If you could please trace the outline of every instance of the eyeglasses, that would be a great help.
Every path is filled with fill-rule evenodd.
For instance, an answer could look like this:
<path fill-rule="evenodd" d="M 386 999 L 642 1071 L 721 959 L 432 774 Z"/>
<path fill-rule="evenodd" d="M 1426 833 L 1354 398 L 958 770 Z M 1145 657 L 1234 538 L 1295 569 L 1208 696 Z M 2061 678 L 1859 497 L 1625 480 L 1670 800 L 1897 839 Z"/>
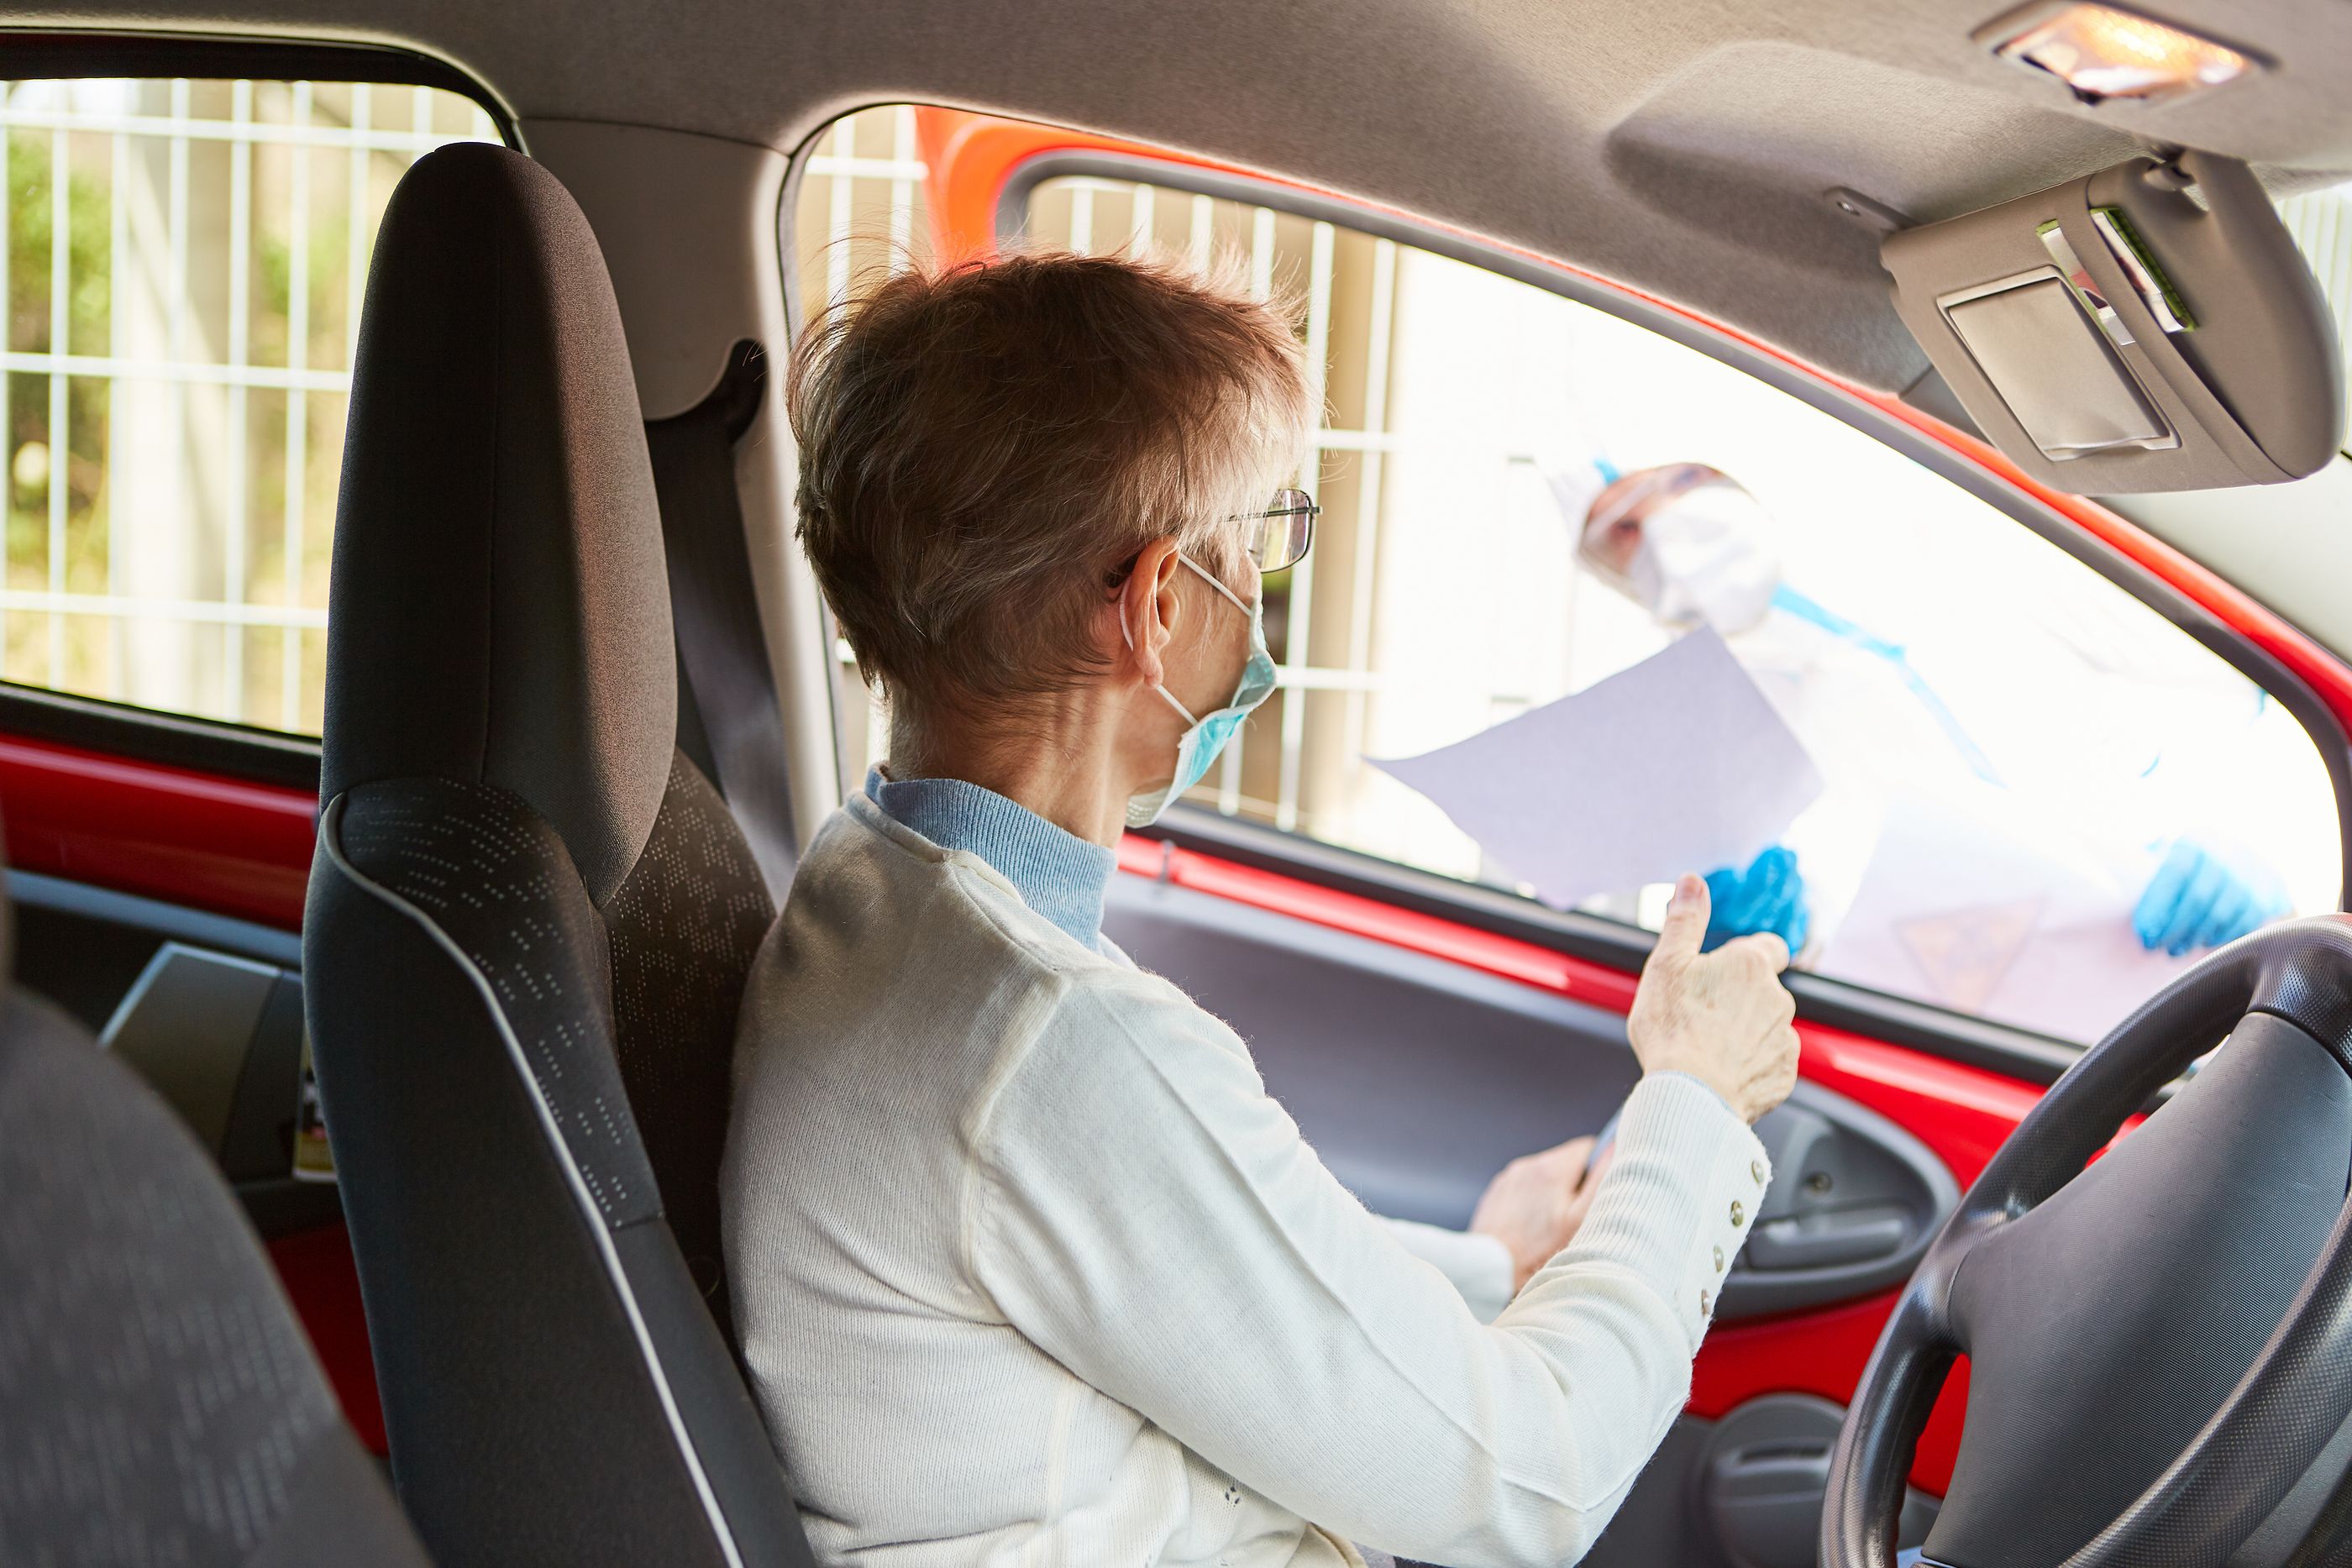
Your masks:
<path fill-rule="evenodd" d="M 1305 557 L 1312 544 L 1315 520 L 1321 509 L 1303 489 L 1285 488 L 1276 492 L 1272 506 L 1262 514 L 1241 514 L 1236 519 L 1244 524 L 1242 539 L 1244 550 L 1262 574 L 1276 572 L 1294 565 Z"/>

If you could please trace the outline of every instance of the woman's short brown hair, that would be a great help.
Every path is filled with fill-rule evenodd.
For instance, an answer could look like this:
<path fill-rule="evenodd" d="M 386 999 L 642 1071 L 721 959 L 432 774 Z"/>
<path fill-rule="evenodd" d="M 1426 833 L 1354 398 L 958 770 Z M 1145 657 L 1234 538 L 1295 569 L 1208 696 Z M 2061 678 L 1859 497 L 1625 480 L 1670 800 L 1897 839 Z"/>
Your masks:
<path fill-rule="evenodd" d="M 813 326 L 794 347 L 786 404 L 799 448 L 798 533 L 839 624 L 869 680 L 879 680 L 899 723 L 924 729 L 936 713 L 1035 696 L 1065 687 L 1099 662 L 1089 628 L 1120 568 L 1151 541 L 1169 537 L 1215 570 L 1233 570 L 1234 515 L 1260 508 L 1299 461 L 1309 412 L 1300 347 L 1286 309 L 1162 261 L 1042 252 L 896 273 Z"/>

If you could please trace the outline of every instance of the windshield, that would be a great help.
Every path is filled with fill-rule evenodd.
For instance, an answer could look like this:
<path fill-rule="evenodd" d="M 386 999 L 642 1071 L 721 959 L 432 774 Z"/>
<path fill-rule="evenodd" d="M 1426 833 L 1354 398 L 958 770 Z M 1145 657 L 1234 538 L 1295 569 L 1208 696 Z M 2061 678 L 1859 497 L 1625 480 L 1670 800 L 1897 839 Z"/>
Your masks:
<path fill-rule="evenodd" d="M 2352 183 L 2339 185 L 2291 197 L 2278 203 L 2278 212 L 2312 267 L 2336 321 L 2339 342 L 2352 342 Z"/>

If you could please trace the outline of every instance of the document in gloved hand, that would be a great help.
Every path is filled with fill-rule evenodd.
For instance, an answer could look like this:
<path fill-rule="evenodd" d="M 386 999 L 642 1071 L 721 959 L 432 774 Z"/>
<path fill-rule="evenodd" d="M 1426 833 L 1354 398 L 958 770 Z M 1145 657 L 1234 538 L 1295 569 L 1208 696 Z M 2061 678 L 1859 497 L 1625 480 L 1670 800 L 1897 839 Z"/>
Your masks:
<path fill-rule="evenodd" d="M 1803 747 L 1717 634 L 1702 626 L 1648 660 L 1452 746 L 1414 757 L 1372 763 L 1432 800 L 1493 859 L 1557 907 L 1748 860 L 1777 839 L 1822 789 L 1822 778 Z"/>

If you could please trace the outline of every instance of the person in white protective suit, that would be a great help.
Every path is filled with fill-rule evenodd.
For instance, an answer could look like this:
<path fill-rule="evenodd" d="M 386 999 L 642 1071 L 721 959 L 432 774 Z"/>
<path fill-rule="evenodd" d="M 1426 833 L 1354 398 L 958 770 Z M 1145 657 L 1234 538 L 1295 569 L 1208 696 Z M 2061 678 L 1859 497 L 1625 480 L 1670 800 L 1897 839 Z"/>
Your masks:
<path fill-rule="evenodd" d="M 1750 863 L 1712 873 L 1713 941 L 1768 930 L 1817 960 L 1867 868 L 1891 800 L 1927 795 L 1975 821 L 2012 824 L 2024 835 L 2077 845 L 2139 889 L 2125 917 L 2143 950 L 2177 956 L 2228 942 L 2289 911 L 2283 883 L 2261 859 L 2200 820 L 2219 737 L 2252 727 L 2264 695 L 2178 638 L 2149 639 L 2127 624 L 2058 627 L 2013 606 L 1997 630 L 2008 653 L 2030 664 L 1972 673 L 1958 660 L 1940 664 L 1931 683 L 1911 651 L 1785 582 L 1770 516 L 1754 496 L 1718 468 L 1690 462 L 1621 473 L 1597 458 L 1551 466 L 1546 476 L 1578 543 L 1579 563 L 1677 634 L 1706 624 L 1720 634 L 1812 757 L 1826 783 L 1823 795 Z"/>

